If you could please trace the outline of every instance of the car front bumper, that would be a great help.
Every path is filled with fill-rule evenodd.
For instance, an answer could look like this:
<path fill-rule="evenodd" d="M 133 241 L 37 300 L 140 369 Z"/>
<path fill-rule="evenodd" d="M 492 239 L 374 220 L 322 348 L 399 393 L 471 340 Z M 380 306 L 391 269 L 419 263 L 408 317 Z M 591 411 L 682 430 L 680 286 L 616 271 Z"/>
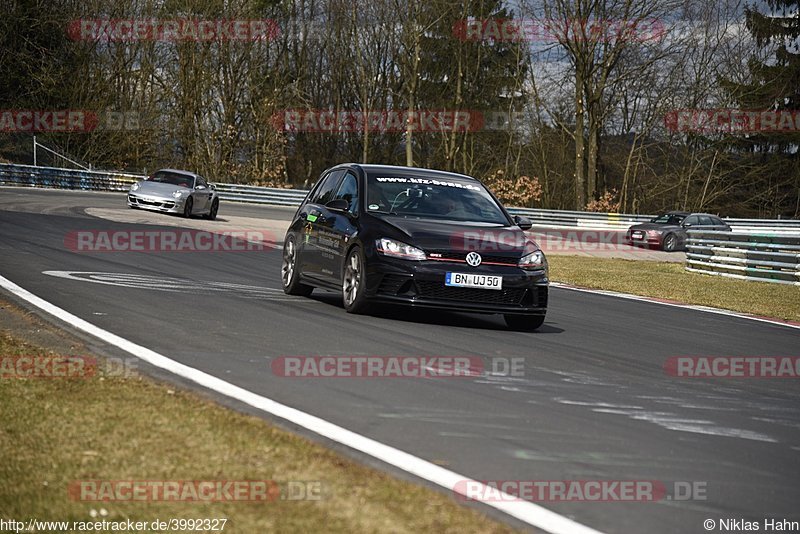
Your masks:
<path fill-rule="evenodd" d="M 546 314 L 549 282 L 545 271 L 527 271 L 514 266 L 483 265 L 473 268 L 463 263 L 456 263 L 432 261 L 414 261 L 398 260 L 375 255 L 367 264 L 366 276 L 367 280 L 366 297 L 374 301 L 467 312 L 542 315 Z M 501 290 L 491 289 L 452 287 L 444 285 L 447 272 L 473 273 L 503 277 Z"/>
<path fill-rule="evenodd" d="M 164 213 L 183 213 L 185 201 L 187 197 L 182 197 L 177 199 L 173 198 L 166 198 L 141 195 L 134 193 L 128 193 L 127 199 L 127 203 L 129 207 L 161 212 Z"/>
<path fill-rule="evenodd" d="M 659 234 L 655 236 L 651 236 L 645 233 L 642 238 L 637 238 L 630 234 L 626 235 L 626 241 L 629 245 L 634 246 L 652 247 L 661 248 L 663 239 L 663 234 Z"/>

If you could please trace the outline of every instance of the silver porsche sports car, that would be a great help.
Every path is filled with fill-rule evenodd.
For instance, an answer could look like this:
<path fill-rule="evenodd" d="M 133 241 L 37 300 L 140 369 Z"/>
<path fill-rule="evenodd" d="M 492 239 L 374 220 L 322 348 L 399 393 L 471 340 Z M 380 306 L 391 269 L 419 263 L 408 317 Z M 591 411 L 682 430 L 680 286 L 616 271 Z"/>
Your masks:
<path fill-rule="evenodd" d="M 213 184 L 209 184 L 206 179 L 199 175 L 187 171 L 171 169 L 164 169 L 157 171 L 147 178 L 132 185 L 127 196 L 127 203 L 130 208 L 137 208 L 162 212 L 181 214 L 187 218 L 193 215 L 200 215 L 212 220 L 216 218 L 219 207 L 219 196 Z"/>

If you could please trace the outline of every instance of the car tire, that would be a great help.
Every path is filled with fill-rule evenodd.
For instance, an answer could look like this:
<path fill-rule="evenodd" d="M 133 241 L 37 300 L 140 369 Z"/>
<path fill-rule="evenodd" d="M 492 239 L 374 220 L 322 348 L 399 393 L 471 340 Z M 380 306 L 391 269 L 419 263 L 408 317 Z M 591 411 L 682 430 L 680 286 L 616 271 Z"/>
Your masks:
<path fill-rule="evenodd" d="M 216 219 L 219 207 L 219 202 L 216 198 L 213 202 L 208 214 L 204 216 L 206 219 L 210 220 L 214 220 Z"/>
<path fill-rule="evenodd" d="M 662 243 L 662 250 L 668 252 L 672 252 L 676 250 L 677 246 L 677 236 L 671 233 L 664 236 Z"/>
<path fill-rule="evenodd" d="M 184 206 L 183 215 L 184 218 L 191 218 L 192 214 L 193 206 L 193 199 L 190 197 L 188 197 L 185 202 Z"/>
<path fill-rule="evenodd" d="M 315 288 L 299 282 L 299 274 L 297 265 L 298 253 L 294 235 L 289 235 L 284 243 L 282 260 L 281 275 L 284 292 L 289 295 L 302 296 L 309 296 Z"/>
<path fill-rule="evenodd" d="M 545 315 L 527 315 L 505 314 L 504 319 L 508 327 L 513 330 L 529 332 L 534 331 L 543 325 L 545 319 Z"/>
<path fill-rule="evenodd" d="M 349 251 L 342 269 L 342 293 L 345 310 L 349 313 L 360 314 L 366 313 L 369 307 L 366 297 L 366 287 L 365 264 L 362 252 L 360 247 L 356 246 Z"/>

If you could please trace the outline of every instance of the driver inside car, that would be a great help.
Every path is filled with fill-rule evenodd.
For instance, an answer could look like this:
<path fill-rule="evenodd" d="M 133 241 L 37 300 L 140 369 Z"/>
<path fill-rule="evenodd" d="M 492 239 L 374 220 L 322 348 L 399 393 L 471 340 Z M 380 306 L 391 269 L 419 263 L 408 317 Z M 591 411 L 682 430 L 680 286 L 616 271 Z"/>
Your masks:
<path fill-rule="evenodd" d="M 465 218 L 469 217 L 469 213 L 464 208 L 463 203 L 452 194 L 445 194 L 441 200 L 440 207 L 440 213 L 445 216 L 456 218 Z"/>

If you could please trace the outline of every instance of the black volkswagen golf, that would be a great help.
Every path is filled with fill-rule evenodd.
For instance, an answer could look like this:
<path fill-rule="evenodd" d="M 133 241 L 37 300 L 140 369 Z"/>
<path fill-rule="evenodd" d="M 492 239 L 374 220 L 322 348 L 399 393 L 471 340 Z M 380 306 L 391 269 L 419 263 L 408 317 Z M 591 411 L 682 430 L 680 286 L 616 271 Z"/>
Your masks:
<path fill-rule="evenodd" d="M 477 180 L 468 176 L 446 172 L 405 167 L 355 164 L 343 164 L 325 171 L 298 209 L 285 236 L 281 274 L 285 293 L 308 296 L 315 287 L 341 291 L 345 309 L 352 313 L 365 313 L 371 303 L 381 302 L 480 313 L 501 313 L 510 328 L 531 331 L 543 324 L 547 307 L 548 289 L 548 268 L 546 258 L 536 243 L 523 232 L 532 226 L 526 218 L 510 215 L 491 193 Z"/>

